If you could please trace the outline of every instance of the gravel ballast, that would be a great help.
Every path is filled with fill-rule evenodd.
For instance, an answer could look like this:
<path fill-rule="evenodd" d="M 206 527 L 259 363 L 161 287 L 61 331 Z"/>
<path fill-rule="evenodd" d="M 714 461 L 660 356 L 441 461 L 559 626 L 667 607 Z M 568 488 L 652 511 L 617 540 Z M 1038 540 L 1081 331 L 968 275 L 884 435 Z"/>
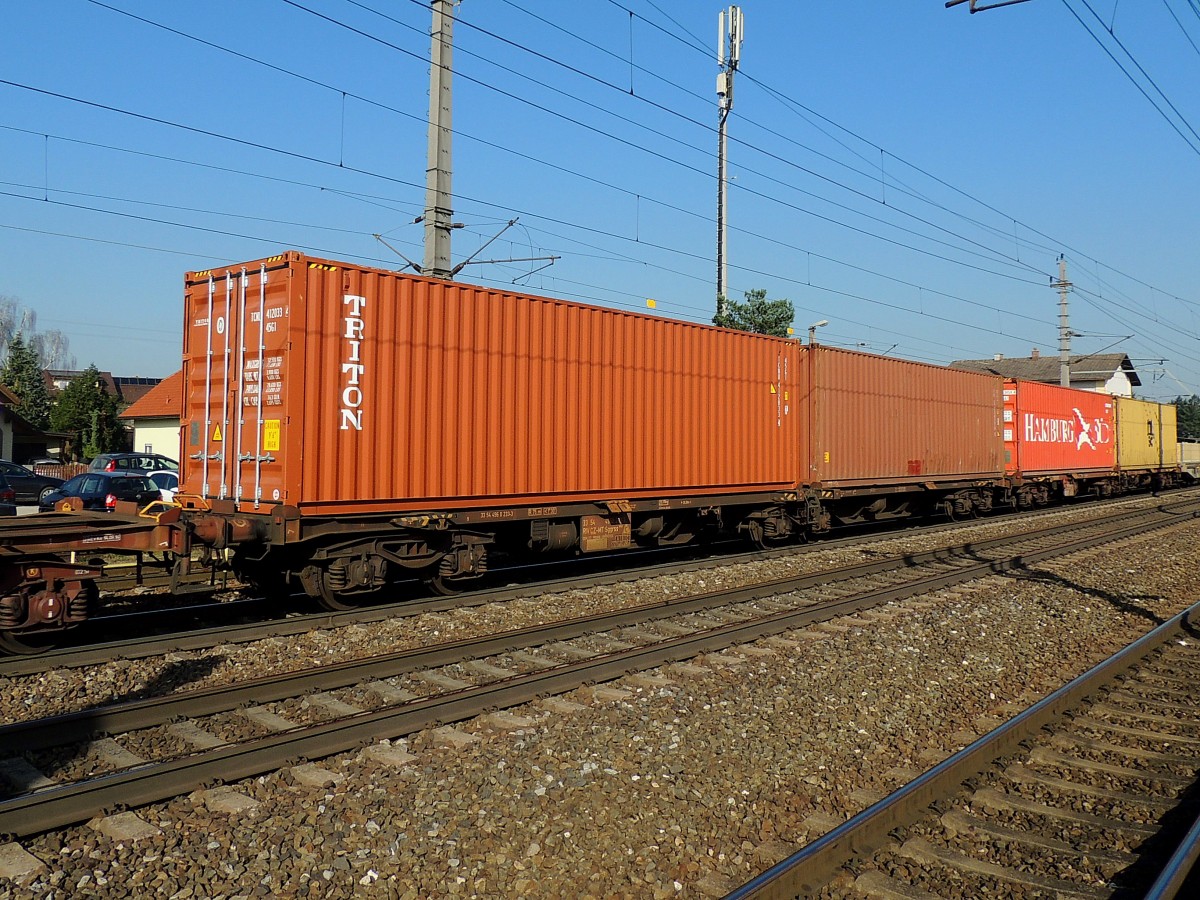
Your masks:
<path fill-rule="evenodd" d="M 626 695 L 582 689 L 563 696 L 580 708 L 553 701 L 513 708 L 511 720 L 482 718 L 394 741 L 392 747 L 415 757 L 406 765 L 377 753 L 348 754 L 318 762 L 329 775 L 302 779 L 291 769 L 231 786 L 258 804 L 241 813 L 214 812 L 200 794 L 136 811 L 162 833 L 134 841 L 113 839 L 86 825 L 21 841 L 46 868 L 18 883 L 0 881 L 0 896 L 122 896 L 152 892 L 163 897 L 304 896 L 430 896 L 663 897 L 718 896 L 971 740 L 977 734 L 1081 672 L 1195 600 L 1200 528 L 1191 522 L 1005 577 L 993 577 L 890 607 L 881 615 L 844 620 L 657 671 L 608 684 Z M 82 674 L 52 673 L 6 687 L 5 703 L 20 705 L 38 715 L 48 696 Z M 329 662 L 340 651 L 300 643 L 280 650 Z M 465 637 L 457 614 L 439 616 L 440 639 Z M 228 649 L 199 683 L 207 683 L 244 649 Z M 89 688 L 74 687 L 73 705 L 96 702 Z M 125 692 L 137 693 L 136 664 L 129 662 Z M 101 694 L 112 691 L 122 669 L 115 663 Z"/>

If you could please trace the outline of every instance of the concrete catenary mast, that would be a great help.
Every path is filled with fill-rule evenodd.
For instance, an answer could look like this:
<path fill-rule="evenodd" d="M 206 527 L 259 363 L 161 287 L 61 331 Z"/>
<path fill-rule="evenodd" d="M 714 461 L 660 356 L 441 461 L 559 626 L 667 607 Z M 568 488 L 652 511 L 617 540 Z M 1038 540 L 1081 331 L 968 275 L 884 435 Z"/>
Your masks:
<path fill-rule="evenodd" d="M 733 79 L 740 60 L 740 50 L 744 32 L 744 20 L 742 12 L 738 6 L 731 6 L 719 14 L 718 62 L 722 69 L 717 78 L 717 89 L 719 110 L 717 229 L 717 311 L 720 316 L 727 312 L 727 257 L 726 234 L 727 192 L 727 120 L 733 105 Z"/>
<path fill-rule="evenodd" d="M 1057 282 L 1052 282 L 1052 286 L 1058 289 L 1060 295 L 1059 308 L 1059 344 L 1060 366 L 1060 386 L 1070 387 L 1070 339 L 1072 334 L 1069 328 L 1068 311 L 1068 292 L 1072 285 L 1066 278 L 1066 264 L 1064 256 L 1060 255 L 1058 260 L 1059 270 L 1059 278 Z"/>
<path fill-rule="evenodd" d="M 431 34 L 430 106 L 429 110 L 426 197 L 424 216 L 424 254 L 422 272 L 433 277 L 451 278 L 452 194 L 451 190 L 452 88 L 452 61 L 454 0 L 432 0 L 433 18 Z"/>

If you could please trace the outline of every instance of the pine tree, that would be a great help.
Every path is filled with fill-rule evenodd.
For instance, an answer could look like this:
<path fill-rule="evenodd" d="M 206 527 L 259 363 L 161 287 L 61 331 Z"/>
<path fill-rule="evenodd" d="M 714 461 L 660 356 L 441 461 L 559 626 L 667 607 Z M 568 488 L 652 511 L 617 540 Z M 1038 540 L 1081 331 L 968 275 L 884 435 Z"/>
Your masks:
<path fill-rule="evenodd" d="M 713 323 L 721 327 L 783 337 L 787 336 L 789 327 L 794 319 L 794 307 L 788 299 L 767 300 L 765 288 L 745 292 L 746 303 L 728 301 L 726 313 L 714 316 Z"/>
<path fill-rule="evenodd" d="M 1189 399 L 1179 395 L 1174 402 L 1177 408 L 1177 419 L 1178 435 L 1180 439 L 1191 440 L 1200 440 L 1200 396 L 1192 395 Z"/>
<path fill-rule="evenodd" d="M 90 457 L 121 448 L 123 435 L 121 426 L 117 418 L 118 404 L 116 397 L 108 393 L 100 379 L 97 367 L 93 364 L 69 382 L 58 397 L 51 414 L 50 423 L 54 430 L 71 434 L 74 453 Z"/>
<path fill-rule="evenodd" d="M 36 428 L 44 430 L 50 425 L 51 402 L 36 352 L 24 342 L 22 334 L 18 332 L 10 341 L 6 358 L 0 373 L 0 381 L 10 389 L 19 399 L 16 409 L 19 415 Z"/>

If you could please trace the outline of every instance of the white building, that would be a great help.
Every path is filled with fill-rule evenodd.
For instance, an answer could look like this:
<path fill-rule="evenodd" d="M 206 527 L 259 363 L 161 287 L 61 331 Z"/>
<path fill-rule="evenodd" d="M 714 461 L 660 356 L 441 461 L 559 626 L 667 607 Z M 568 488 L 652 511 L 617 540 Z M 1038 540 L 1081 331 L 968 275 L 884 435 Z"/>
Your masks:
<path fill-rule="evenodd" d="M 133 427 L 132 448 L 134 452 L 148 452 L 161 454 L 176 460 L 181 459 L 181 435 L 180 431 L 183 381 L 181 371 L 160 382 L 120 414 L 122 420 Z"/>
<path fill-rule="evenodd" d="M 1077 389 L 1086 390 L 1117 396 L 1133 397 L 1133 388 L 1142 384 L 1127 354 L 1121 353 L 1098 354 L 1071 356 L 1069 360 L 1070 386 Z M 998 375 L 1003 377 L 1054 384 L 1060 384 L 1060 359 L 1056 356 L 1042 356 L 1035 350 L 1029 358 L 1006 358 L 999 355 L 987 360 L 957 360 L 949 364 L 953 368 Z"/>

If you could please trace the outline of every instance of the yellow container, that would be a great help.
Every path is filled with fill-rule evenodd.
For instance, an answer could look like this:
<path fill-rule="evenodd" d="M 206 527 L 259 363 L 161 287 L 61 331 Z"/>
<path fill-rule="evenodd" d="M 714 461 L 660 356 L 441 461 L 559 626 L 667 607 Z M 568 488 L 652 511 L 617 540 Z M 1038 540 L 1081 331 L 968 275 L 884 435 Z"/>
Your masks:
<path fill-rule="evenodd" d="M 1173 405 L 1121 397 L 1116 397 L 1116 415 L 1118 436 L 1117 447 L 1117 467 L 1123 471 L 1173 469 L 1179 466 L 1179 452 L 1177 440 L 1176 409 Z"/>

